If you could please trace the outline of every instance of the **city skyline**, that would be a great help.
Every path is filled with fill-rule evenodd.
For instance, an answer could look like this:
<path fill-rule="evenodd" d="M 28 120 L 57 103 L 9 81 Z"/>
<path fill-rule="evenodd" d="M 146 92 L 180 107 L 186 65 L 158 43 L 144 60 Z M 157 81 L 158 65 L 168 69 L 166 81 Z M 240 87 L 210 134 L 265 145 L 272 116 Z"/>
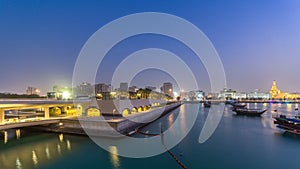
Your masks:
<path fill-rule="evenodd" d="M 73 69 L 77 57 L 86 40 L 97 30 L 109 22 L 122 16 L 138 12 L 154 11 L 174 14 L 193 23 L 206 34 L 215 47 L 223 63 L 227 80 L 227 87 L 239 91 L 251 92 L 258 88 L 262 91 L 267 91 L 271 88 L 273 80 L 277 80 L 278 86 L 282 91 L 293 92 L 300 92 L 300 81 L 297 77 L 297 71 L 300 55 L 299 41 L 300 35 L 299 13 L 300 1 L 275 1 L 263 1 L 241 2 L 237 1 L 217 2 L 208 1 L 185 3 L 175 1 L 171 3 L 155 1 L 132 4 L 120 1 L 117 6 L 114 2 L 106 1 L 86 3 L 76 2 L 71 3 L 67 2 L 38 1 L 20 2 L 0 1 L 0 17 L 3 21 L 0 28 L 0 45 L 0 55 L 3 63 L 0 68 L 2 81 L 0 85 L 0 92 L 23 93 L 29 85 L 39 89 L 44 93 L 50 89 L 55 84 L 66 86 L 71 86 Z M 190 66 L 203 90 L 209 91 L 209 80 L 206 70 L 200 61 L 195 60 L 194 54 L 185 46 L 169 38 L 152 35 L 143 35 L 129 38 L 121 42 L 108 53 L 98 74 L 96 81 L 105 83 L 109 81 L 115 67 L 123 60 L 125 56 L 137 50 L 152 47 L 162 48 L 176 53 Z M 150 82 L 155 84 L 164 82 L 158 80 L 169 81 L 173 78 L 163 72 L 156 71 L 151 76 L 151 71 L 141 73 L 130 85 L 144 86 Z"/>

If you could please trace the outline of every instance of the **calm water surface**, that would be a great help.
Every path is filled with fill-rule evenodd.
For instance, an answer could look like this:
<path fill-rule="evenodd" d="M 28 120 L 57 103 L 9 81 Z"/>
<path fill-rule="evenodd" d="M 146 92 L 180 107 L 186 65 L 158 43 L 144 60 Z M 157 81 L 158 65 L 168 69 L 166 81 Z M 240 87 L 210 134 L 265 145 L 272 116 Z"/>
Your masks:
<path fill-rule="evenodd" d="M 300 160 L 300 137 L 290 134 L 285 134 L 280 130 L 276 128 L 271 117 L 276 114 L 273 110 L 287 114 L 293 115 L 298 104 L 248 104 L 248 107 L 255 108 L 266 108 L 269 110 L 261 117 L 251 117 L 237 116 L 230 110 L 230 106 L 226 106 L 224 115 L 215 133 L 208 141 L 203 144 L 198 144 L 198 137 L 208 112 L 200 105 L 198 117 L 194 126 L 186 138 L 179 144 L 171 150 L 188 168 L 221 169 L 280 169 L 288 167 L 297 168 Z M 110 153 L 102 149 L 87 137 L 58 134 L 40 133 L 25 133 L 21 130 L 21 137 L 17 139 L 13 136 L 7 140 L 0 139 L 0 169 L 31 169 L 35 168 L 44 169 L 93 169 L 97 168 L 102 169 L 142 169 L 165 168 L 180 169 L 180 166 L 166 153 L 153 157 L 141 159 L 134 159 L 117 156 Z M 184 118 L 188 109 L 198 105 L 192 104 L 185 104 L 171 113 L 143 128 L 143 130 L 152 133 L 158 133 L 160 123 L 169 127 L 176 118 L 180 118 L 180 127 L 184 128 L 188 122 Z"/>

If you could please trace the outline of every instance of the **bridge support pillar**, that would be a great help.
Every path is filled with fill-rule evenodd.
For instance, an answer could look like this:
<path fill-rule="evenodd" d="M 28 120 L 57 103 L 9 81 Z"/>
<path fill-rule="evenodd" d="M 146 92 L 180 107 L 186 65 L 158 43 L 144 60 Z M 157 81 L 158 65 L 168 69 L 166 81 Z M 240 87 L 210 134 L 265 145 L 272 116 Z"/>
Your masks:
<path fill-rule="evenodd" d="M 5 116 L 4 109 L 0 109 L 0 124 L 4 123 Z"/>
<path fill-rule="evenodd" d="M 44 107 L 44 113 L 45 111 L 44 118 L 49 119 L 50 115 L 50 108 L 48 107 Z"/>

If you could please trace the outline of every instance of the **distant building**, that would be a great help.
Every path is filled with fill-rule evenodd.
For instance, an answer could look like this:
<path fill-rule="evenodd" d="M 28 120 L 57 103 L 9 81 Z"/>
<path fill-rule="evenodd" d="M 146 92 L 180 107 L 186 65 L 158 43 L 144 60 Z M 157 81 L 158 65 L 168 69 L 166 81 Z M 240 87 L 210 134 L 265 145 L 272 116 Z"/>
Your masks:
<path fill-rule="evenodd" d="M 164 82 L 166 83 L 163 83 L 162 90 L 163 93 L 168 95 L 172 97 L 173 97 L 173 87 L 172 83 L 168 82 Z"/>
<path fill-rule="evenodd" d="M 271 94 L 269 93 L 261 92 L 257 90 L 258 91 L 251 92 L 247 94 L 247 98 L 250 99 L 256 99 L 263 100 L 267 100 L 271 98 Z"/>
<path fill-rule="evenodd" d="M 29 95 L 39 95 L 40 94 L 40 90 L 38 88 L 32 87 L 28 86 L 30 87 L 27 87 L 26 94 Z"/>
<path fill-rule="evenodd" d="M 73 91 L 71 87 L 56 85 L 53 86 L 53 91 L 49 92 L 47 92 L 47 96 L 48 98 L 57 99 L 70 99 L 74 97 L 72 95 Z"/>
<path fill-rule="evenodd" d="M 246 99 L 247 97 L 247 93 L 243 92 L 237 92 L 233 94 L 232 97 L 234 99 Z"/>
<path fill-rule="evenodd" d="M 145 89 L 149 89 L 153 91 L 157 90 L 156 89 L 156 87 L 150 86 L 146 86 Z"/>
<path fill-rule="evenodd" d="M 112 90 L 112 89 L 111 85 L 103 84 L 105 83 L 99 83 L 101 84 L 96 84 L 95 87 L 95 92 L 98 93 L 111 92 Z"/>
<path fill-rule="evenodd" d="M 133 86 L 129 87 L 129 92 L 137 92 L 139 88 L 136 86 Z"/>
<path fill-rule="evenodd" d="M 75 91 L 77 97 L 90 97 L 95 95 L 95 93 L 93 93 L 93 86 L 89 83 L 83 82 L 83 83 L 78 86 L 77 85 L 76 91 L 76 93 Z"/>
<path fill-rule="evenodd" d="M 295 93 L 281 92 L 277 87 L 276 81 L 274 80 L 271 88 L 269 92 L 271 96 L 272 99 L 286 100 L 287 98 L 287 100 L 300 99 L 300 95 L 299 93 Z"/>
<path fill-rule="evenodd" d="M 203 101 L 205 97 L 205 93 L 202 91 L 191 91 L 187 92 L 182 92 L 181 91 L 180 96 L 182 100 L 191 101 Z"/>
<path fill-rule="evenodd" d="M 208 93 L 206 97 L 207 99 L 211 99 L 214 100 L 219 99 L 219 93 Z"/>
<path fill-rule="evenodd" d="M 47 98 L 52 99 L 58 99 L 57 94 L 56 92 L 47 92 Z"/>
<path fill-rule="evenodd" d="M 231 89 L 228 89 L 224 88 L 220 93 L 218 97 L 221 99 L 234 99 L 235 97 L 236 91 Z"/>
<path fill-rule="evenodd" d="M 274 80 L 271 88 L 269 92 L 271 96 L 271 98 L 276 98 L 281 92 L 277 87 L 276 80 Z"/>
<path fill-rule="evenodd" d="M 128 83 L 126 82 L 122 82 L 121 81 L 119 90 L 123 92 L 128 92 Z"/>

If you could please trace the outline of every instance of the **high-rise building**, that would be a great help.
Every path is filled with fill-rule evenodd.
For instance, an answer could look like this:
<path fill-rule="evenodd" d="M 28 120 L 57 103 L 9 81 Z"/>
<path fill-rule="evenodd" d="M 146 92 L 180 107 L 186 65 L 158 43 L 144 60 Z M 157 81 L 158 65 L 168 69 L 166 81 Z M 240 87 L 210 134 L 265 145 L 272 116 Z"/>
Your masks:
<path fill-rule="evenodd" d="M 128 83 L 126 82 L 121 82 L 120 85 L 120 89 L 119 90 L 123 92 L 128 92 Z"/>
<path fill-rule="evenodd" d="M 32 87 L 29 86 L 26 91 L 26 94 L 29 95 L 39 95 L 40 94 L 40 90 L 38 88 Z"/>
<path fill-rule="evenodd" d="M 168 95 L 172 97 L 173 97 L 173 87 L 172 83 L 168 82 L 164 82 L 166 83 L 163 83 L 162 90 L 163 93 Z"/>

